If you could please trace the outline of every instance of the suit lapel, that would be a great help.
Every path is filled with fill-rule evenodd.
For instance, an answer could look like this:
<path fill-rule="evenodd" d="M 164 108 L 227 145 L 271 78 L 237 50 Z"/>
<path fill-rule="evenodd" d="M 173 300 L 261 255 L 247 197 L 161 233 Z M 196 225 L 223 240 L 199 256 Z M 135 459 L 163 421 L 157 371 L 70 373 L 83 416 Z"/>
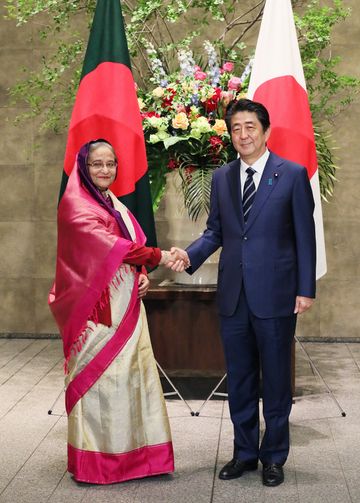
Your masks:
<path fill-rule="evenodd" d="M 251 227 L 257 216 L 263 207 L 266 201 L 278 183 L 282 173 L 280 166 L 282 163 L 282 161 L 278 162 L 278 161 L 271 152 L 264 169 L 256 194 L 253 205 L 251 208 L 247 222 L 246 227 L 247 231 Z"/>
<path fill-rule="evenodd" d="M 231 196 L 236 214 L 239 220 L 242 227 L 244 227 L 244 222 L 242 206 L 241 200 L 240 177 L 240 159 L 236 159 L 238 160 L 234 161 L 227 174 L 228 181 L 230 189 Z"/>

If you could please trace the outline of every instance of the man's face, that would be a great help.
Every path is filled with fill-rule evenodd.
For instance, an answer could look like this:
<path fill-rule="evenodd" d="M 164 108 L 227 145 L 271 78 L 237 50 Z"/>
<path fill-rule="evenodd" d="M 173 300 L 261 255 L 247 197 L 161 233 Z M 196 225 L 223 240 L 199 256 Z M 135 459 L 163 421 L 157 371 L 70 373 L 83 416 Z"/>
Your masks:
<path fill-rule="evenodd" d="M 232 142 L 236 151 L 240 154 L 242 160 L 249 165 L 253 164 L 266 150 L 266 143 L 270 135 L 270 126 L 264 133 L 262 125 L 258 119 L 255 112 L 241 111 L 234 114 L 231 119 L 231 134 Z"/>

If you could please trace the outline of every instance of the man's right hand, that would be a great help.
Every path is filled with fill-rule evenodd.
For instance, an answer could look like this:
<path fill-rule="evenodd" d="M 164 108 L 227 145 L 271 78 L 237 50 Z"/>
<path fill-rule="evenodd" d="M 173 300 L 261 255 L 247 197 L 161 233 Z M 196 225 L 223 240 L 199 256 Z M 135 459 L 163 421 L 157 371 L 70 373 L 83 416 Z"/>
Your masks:
<path fill-rule="evenodd" d="M 172 247 L 170 251 L 170 252 L 174 257 L 174 261 L 167 264 L 167 267 L 170 267 L 173 271 L 178 272 L 182 272 L 187 268 L 190 266 L 190 261 L 188 255 L 186 251 L 180 248 L 176 247 Z"/>

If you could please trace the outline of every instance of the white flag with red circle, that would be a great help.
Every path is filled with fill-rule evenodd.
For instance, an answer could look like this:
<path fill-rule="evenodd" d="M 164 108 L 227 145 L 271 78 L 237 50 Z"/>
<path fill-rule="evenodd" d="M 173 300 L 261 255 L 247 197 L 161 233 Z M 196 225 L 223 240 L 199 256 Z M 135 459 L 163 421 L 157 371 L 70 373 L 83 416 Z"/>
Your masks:
<path fill-rule="evenodd" d="M 267 0 L 265 6 L 256 48 L 255 56 L 249 85 L 248 98 L 261 103 L 267 108 L 269 112 L 272 131 L 268 143 L 269 149 L 281 156 L 302 165 L 307 168 L 315 202 L 314 216 L 316 233 L 317 259 L 316 274 L 317 279 L 324 275 L 327 270 L 321 201 L 315 141 L 311 115 L 291 3 L 291 0 Z"/>

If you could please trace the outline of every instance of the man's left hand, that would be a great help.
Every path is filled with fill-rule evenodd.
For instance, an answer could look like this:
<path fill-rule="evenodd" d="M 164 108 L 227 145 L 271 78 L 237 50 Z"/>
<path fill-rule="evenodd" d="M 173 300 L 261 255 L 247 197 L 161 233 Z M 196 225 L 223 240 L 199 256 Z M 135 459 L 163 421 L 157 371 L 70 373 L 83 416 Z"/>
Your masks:
<path fill-rule="evenodd" d="M 312 298 L 305 297 L 301 296 L 297 296 L 295 305 L 294 314 L 301 314 L 308 310 L 312 305 L 314 303 L 314 299 Z"/>
<path fill-rule="evenodd" d="M 149 288 L 150 284 L 150 282 L 146 274 L 140 273 L 138 281 L 138 296 L 139 298 L 143 298 L 146 294 Z"/>

